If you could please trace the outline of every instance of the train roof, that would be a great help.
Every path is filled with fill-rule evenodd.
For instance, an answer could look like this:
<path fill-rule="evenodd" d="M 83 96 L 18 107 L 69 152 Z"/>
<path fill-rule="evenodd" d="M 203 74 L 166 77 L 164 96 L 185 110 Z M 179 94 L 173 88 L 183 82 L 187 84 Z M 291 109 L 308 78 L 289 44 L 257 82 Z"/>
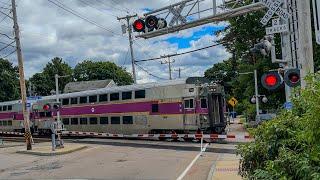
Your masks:
<path fill-rule="evenodd" d="M 158 82 L 154 82 L 141 84 L 137 84 L 122 86 L 117 86 L 102 88 L 101 89 L 84 91 L 71 93 L 61 94 L 60 93 L 59 98 L 65 98 L 79 96 L 86 96 L 94 94 L 102 94 L 116 92 L 120 92 L 133 90 L 137 90 L 146 89 L 154 87 L 168 86 L 173 85 L 186 84 L 186 78 L 181 78 L 183 79 L 169 80 Z M 54 95 L 50 95 L 52 96 L 46 96 L 41 99 L 45 100 L 55 99 L 57 97 Z"/>
<path fill-rule="evenodd" d="M 113 86 L 94 90 L 90 90 L 78 92 L 59 94 L 59 98 L 66 98 L 80 96 L 86 96 L 96 94 L 102 94 L 116 92 L 120 92 L 134 90 L 149 89 L 147 88 L 158 87 L 167 86 L 185 84 L 194 84 L 197 82 L 195 81 L 200 81 L 204 83 L 208 81 L 206 78 L 200 77 L 191 77 L 187 78 L 184 78 L 172 80 L 168 80 L 159 82 L 154 82 L 141 84 L 137 84 L 122 86 Z M 0 102 L 0 106 L 7 105 L 11 105 L 21 103 L 21 100 L 13 100 L 15 101 Z M 56 98 L 56 95 L 51 95 L 49 96 L 44 96 L 39 98 L 38 100 L 51 100 Z"/>
<path fill-rule="evenodd" d="M 69 93 L 61 94 L 60 93 L 59 98 L 65 98 L 77 96 L 85 96 L 95 94 L 101 94 L 113 92 L 119 92 L 132 90 L 149 89 L 147 88 L 166 86 L 184 84 L 186 84 L 186 79 L 188 78 L 181 78 L 183 79 L 169 80 L 159 82 L 155 82 L 140 84 L 129 85 L 121 86 L 117 86 L 102 88 L 95 90 L 90 90 L 78 92 Z M 0 102 L 0 106 L 17 104 L 21 103 L 21 100 L 16 100 L 12 101 Z M 52 95 L 48 96 L 44 96 L 39 98 L 39 100 L 49 100 L 54 99 L 57 97 L 55 95 Z"/>

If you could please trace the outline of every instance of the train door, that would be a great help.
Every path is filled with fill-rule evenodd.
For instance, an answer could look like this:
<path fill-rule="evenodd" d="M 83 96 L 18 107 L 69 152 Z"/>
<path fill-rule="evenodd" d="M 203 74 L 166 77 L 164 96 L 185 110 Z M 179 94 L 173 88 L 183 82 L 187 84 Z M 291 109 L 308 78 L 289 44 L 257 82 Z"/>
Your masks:
<path fill-rule="evenodd" d="M 226 124 L 225 121 L 224 114 L 223 110 L 224 100 L 221 94 L 208 93 L 208 109 L 209 119 L 210 129 L 212 132 L 221 133 L 223 132 Z"/>
<path fill-rule="evenodd" d="M 183 123 L 185 130 L 187 127 L 188 126 L 197 126 L 198 124 L 197 120 L 197 116 L 195 112 L 195 109 L 196 103 L 194 98 L 183 98 Z"/>

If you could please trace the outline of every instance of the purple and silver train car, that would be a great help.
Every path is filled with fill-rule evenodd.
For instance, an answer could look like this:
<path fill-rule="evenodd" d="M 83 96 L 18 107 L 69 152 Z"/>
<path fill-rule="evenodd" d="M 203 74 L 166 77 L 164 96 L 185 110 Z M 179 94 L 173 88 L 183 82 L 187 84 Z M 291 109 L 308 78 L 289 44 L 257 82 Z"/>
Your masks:
<path fill-rule="evenodd" d="M 189 78 L 162 82 L 139 84 L 124 86 L 116 86 L 92 90 L 63 94 L 59 95 L 61 105 L 59 109 L 60 113 L 60 117 L 66 129 L 70 131 L 121 133 L 122 134 L 153 133 L 170 133 L 174 131 L 177 133 L 192 133 L 200 129 L 204 131 L 220 133 L 224 131 L 226 124 L 224 113 L 225 107 L 223 88 L 220 84 L 208 82 L 205 78 Z M 50 128 L 50 123 L 54 121 L 57 117 L 57 110 L 49 105 L 56 101 L 56 96 L 47 96 L 40 99 L 32 105 L 30 117 L 32 126 L 32 130 L 41 133 L 48 133 Z M 0 121 L 11 121 L 10 125 L 2 126 L 0 125 L 0 129 L 19 131 L 22 127 L 22 118 L 21 111 L 18 107 L 17 111 L 9 113 L 0 112 Z M 0 103 L 1 106 L 6 103 Z"/>

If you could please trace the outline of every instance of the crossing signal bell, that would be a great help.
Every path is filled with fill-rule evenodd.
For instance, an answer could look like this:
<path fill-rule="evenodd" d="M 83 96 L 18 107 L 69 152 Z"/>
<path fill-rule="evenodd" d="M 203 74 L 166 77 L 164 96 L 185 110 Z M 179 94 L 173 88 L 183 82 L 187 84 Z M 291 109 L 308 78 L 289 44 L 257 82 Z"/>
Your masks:
<path fill-rule="evenodd" d="M 250 52 L 255 54 L 259 54 L 260 53 L 264 56 L 266 56 L 270 54 L 272 47 L 271 39 L 268 37 L 264 37 L 266 38 L 262 40 L 257 44 L 255 44 L 253 48 L 250 49 Z"/>
<path fill-rule="evenodd" d="M 286 71 L 284 75 L 284 80 L 286 84 L 290 87 L 295 87 L 299 86 L 301 82 L 300 71 L 299 69 L 290 69 Z"/>
<path fill-rule="evenodd" d="M 269 90 L 274 90 L 278 88 L 282 83 L 282 79 L 280 75 L 279 76 L 278 72 L 271 72 L 264 74 L 261 78 L 261 82 L 263 87 Z"/>

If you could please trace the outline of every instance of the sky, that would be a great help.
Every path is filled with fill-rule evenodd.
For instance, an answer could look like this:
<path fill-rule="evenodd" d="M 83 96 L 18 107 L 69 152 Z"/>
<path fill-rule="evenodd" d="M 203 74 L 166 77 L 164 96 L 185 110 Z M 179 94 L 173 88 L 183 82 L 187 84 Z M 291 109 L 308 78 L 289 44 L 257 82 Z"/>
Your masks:
<path fill-rule="evenodd" d="M 26 78 L 30 78 L 34 74 L 42 71 L 43 67 L 54 57 L 60 57 L 73 67 L 78 63 L 85 60 L 102 61 L 111 61 L 124 68 L 131 73 L 131 62 L 129 50 L 128 35 L 122 34 L 121 27 L 126 21 L 118 21 L 117 17 L 126 16 L 127 12 L 141 16 L 146 12 L 172 4 L 180 0 L 62 0 L 17 0 L 17 5 L 18 21 L 21 32 L 21 40 L 22 48 L 25 64 L 25 72 Z M 168 54 L 178 53 L 196 49 L 215 44 L 215 42 L 222 36 L 216 36 L 215 32 L 223 29 L 229 24 L 226 22 L 208 24 L 190 29 L 146 40 L 134 37 L 134 56 L 136 60 L 146 59 Z M 172 64 L 173 68 L 173 78 L 178 78 L 178 73 L 177 69 L 182 68 L 181 77 L 199 76 L 203 76 L 206 69 L 210 68 L 214 64 L 230 58 L 231 55 L 227 52 L 223 46 L 217 46 L 208 49 L 181 56 L 174 57 L 175 63 Z M 168 65 L 161 64 L 161 60 L 138 63 L 140 67 L 136 67 L 138 83 L 142 83 L 161 80 L 168 79 Z M 8 18 L 3 19 L 4 15 L 0 13 L 0 33 L 9 35 L 12 38 L 12 21 Z M 186 19 L 190 21 L 210 15 L 211 11 L 207 11 L 200 14 L 194 14 Z M 90 21 L 90 23 L 59 7 L 50 2 L 54 2 L 63 7 L 75 12 L 82 17 Z M 204 0 L 198 8 L 203 9 L 212 6 L 212 0 Z M 1 11 L 6 13 L 9 0 L 0 0 Z M 0 49 L 5 46 L 1 42 L 10 43 L 12 40 L 0 34 Z M 0 57 L 3 57 L 11 52 L 15 48 L 9 47 L 4 50 L 0 51 Z M 17 65 L 16 54 L 14 53 L 7 57 L 13 64 Z M 189 9 L 186 7 L 181 14 L 186 14 Z M 172 19 L 172 15 L 168 15 L 168 20 Z M 146 69 L 149 73 L 145 72 Z"/>

